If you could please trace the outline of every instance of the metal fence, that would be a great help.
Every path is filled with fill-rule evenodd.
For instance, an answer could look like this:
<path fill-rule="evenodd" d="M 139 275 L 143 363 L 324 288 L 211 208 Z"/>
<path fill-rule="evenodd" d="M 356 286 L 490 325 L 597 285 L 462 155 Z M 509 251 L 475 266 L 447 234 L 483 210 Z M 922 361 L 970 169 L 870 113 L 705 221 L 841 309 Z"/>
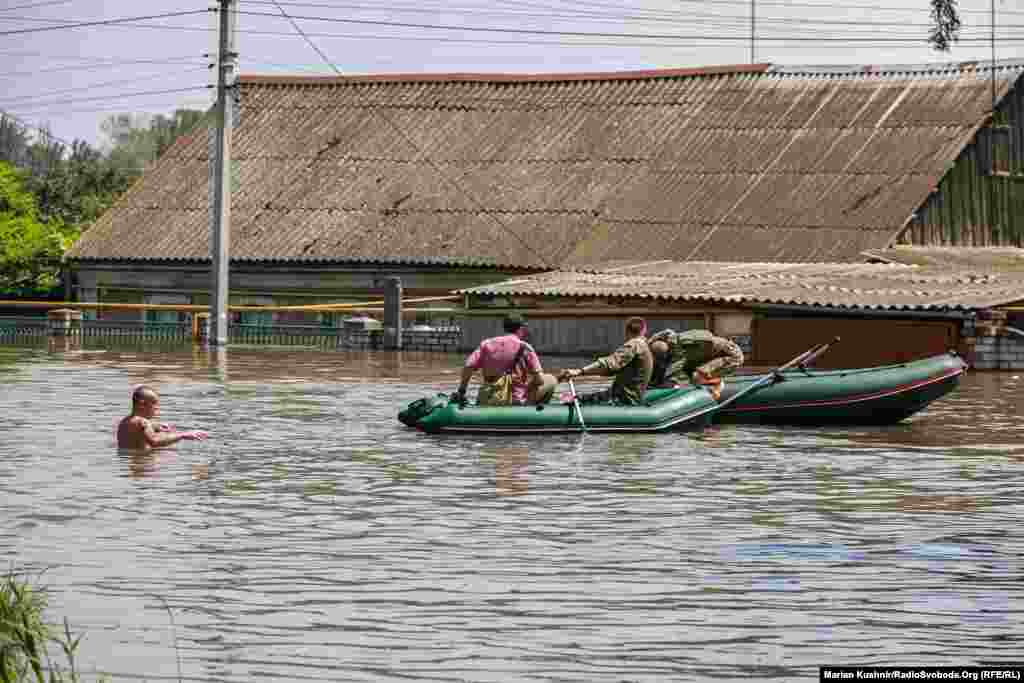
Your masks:
<path fill-rule="evenodd" d="M 130 341 L 184 342 L 192 339 L 192 328 L 190 323 L 166 322 L 144 322 L 101 320 L 82 320 L 79 333 L 84 339 L 96 339 L 100 338 Z"/>
<path fill-rule="evenodd" d="M 47 318 L 35 317 L 24 317 L 6 316 L 0 318 L 0 343 L 7 343 L 37 339 L 45 339 L 49 333 L 49 326 Z"/>
<path fill-rule="evenodd" d="M 316 323 L 302 324 L 257 324 L 231 323 L 228 327 L 228 341 L 232 344 L 248 345 L 299 346 L 326 348 L 379 348 L 381 339 L 380 331 L 371 332 L 359 327 L 329 326 Z M 62 336 L 72 339 L 76 338 L 85 343 L 101 341 L 132 343 L 183 344 L 195 341 L 192 322 L 162 322 L 84 319 L 68 327 Z M 0 316 L 0 344 L 17 344 L 43 342 L 52 334 L 49 319 L 38 316 Z M 415 345 L 422 331 L 412 327 L 410 335 Z M 456 328 L 446 328 L 438 332 L 451 334 Z M 434 348 L 424 340 L 424 348 Z"/>
<path fill-rule="evenodd" d="M 280 324 L 264 325 L 235 323 L 228 326 L 228 343 L 259 345 L 311 346 L 324 347 L 335 347 L 343 345 L 347 333 L 346 329 L 315 324 Z"/>

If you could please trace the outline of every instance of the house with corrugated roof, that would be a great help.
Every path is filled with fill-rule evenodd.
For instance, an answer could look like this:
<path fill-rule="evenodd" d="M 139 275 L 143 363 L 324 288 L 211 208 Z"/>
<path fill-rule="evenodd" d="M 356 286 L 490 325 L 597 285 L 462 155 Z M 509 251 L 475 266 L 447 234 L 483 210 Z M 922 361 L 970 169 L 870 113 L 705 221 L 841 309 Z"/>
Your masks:
<path fill-rule="evenodd" d="M 238 115 L 232 140 L 231 303 L 309 303 L 379 296 L 387 277 L 400 276 L 407 296 L 443 294 L 537 273 L 617 260 L 750 263 L 861 263 L 868 252 L 906 244 L 921 246 L 1022 246 L 1024 231 L 1020 174 L 1024 150 L 1020 62 L 988 68 L 968 64 L 884 69 L 792 68 L 752 65 L 633 72 L 536 75 L 437 74 L 324 77 L 241 76 L 237 85 Z M 82 300 L 205 304 L 210 285 L 209 130 L 200 128 L 179 140 L 74 246 L 67 259 Z"/>
<path fill-rule="evenodd" d="M 1024 250 L 992 248 L 934 248 L 902 247 L 873 253 L 870 263 L 771 263 L 621 260 L 511 279 L 464 290 L 467 309 L 462 326 L 469 340 L 497 333 L 497 312 L 512 308 L 529 311 L 531 342 L 542 354 L 602 354 L 622 341 L 624 316 L 644 316 L 651 330 L 708 328 L 739 343 L 751 363 L 762 366 L 778 366 L 819 343 L 841 338 L 817 364 L 823 367 L 853 367 L 909 361 L 954 350 L 977 368 L 1024 368 Z"/>

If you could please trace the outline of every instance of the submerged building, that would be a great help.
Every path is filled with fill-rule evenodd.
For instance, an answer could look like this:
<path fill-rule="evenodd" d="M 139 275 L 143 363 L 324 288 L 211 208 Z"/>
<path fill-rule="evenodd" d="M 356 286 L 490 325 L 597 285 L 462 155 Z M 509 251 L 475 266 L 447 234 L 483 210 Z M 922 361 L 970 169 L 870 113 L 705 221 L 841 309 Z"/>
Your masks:
<path fill-rule="evenodd" d="M 1020 77 L 1024 63 L 1008 62 L 989 69 L 972 64 L 879 68 L 823 68 L 752 65 L 614 73 L 381 75 L 336 77 L 242 76 L 237 83 L 238 106 L 232 146 L 231 303 L 278 304 L 356 301 L 379 296 L 388 277 L 400 276 L 407 296 L 429 296 L 616 261 L 722 264 L 756 273 L 765 264 L 856 264 L 895 246 L 1021 248 L 1024 238 L 1021 185 L 1024 131 Z M 84 301 L 206 304 L 210 277 L 210 130 L 200 127 L 180 139 L 76 244 L 66 258 L 76 295 Z M 881 311 L 866 298 L 864 311 Z M 261 313 L 270 322 L 287 316 Z"/>

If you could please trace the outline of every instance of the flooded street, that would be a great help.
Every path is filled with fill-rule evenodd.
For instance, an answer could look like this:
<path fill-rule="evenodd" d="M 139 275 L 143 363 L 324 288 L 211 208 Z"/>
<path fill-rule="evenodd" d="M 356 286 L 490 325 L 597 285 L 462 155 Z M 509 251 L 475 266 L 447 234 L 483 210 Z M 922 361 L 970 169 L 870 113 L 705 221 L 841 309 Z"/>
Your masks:
<path fill-rule="evenodd" d="M 415 398 L 456 387 L 462 355 L 358 353 L 258 349 L 47 352 L 0 346 L 0 558 L 5 566 L 36 573 L 51 593 L 50 616 L 85 634 L 77 662 L 91 679 L 98 672 L 133 681 L 604 681 L 816 680 L 821 664 L 959 665 L 1019 662 L 1024 658 L 1024 424 L 1024 375 L 968 372 L 960 388 L 903 424 L 886 427 L 808 429 L 729 425 L 693 433 L 538 437 L 442 437 L 413 432 L 396 421 L 396 412 Z M 118 454 L 112 428 L 129 410 L 129 391 L 142 382 L 160 390 L 163 423 L 211 432 L 211 438 L 148 456 Z"/>

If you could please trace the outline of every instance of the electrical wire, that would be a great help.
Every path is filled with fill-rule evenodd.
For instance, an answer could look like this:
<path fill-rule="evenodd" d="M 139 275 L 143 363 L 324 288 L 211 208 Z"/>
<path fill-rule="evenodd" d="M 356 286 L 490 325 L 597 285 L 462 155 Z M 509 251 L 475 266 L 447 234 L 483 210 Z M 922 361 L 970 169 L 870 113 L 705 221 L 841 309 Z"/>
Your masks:
<path fill-rule="evenodd" d="M 580 12 L 566 13 L 554 12 L 541 14 L 532 12 L 483 10 L 471 8 L 392 5 L 387 8 L 388 13 L 400 12 L 426 14 L 445 13 L 499 17 L 550 19 L 587 20 L 601 22 L 642 22 L 665 23 L 675 25 L 692 25 L 692 18 L 734 19 L 749 25 L 749 15 L 688 12 L 684 15 L 606 14 L 596 14 Z M 759 16 L 758 22 L 785 24 L 836 26 L 862 26 L 867 27 L 884 26 L 909 28 L 916 27 L 924 29 L 930 28 L 931 24 L 899 21 L 844 20 Z M 350 4 L 327 4 L 295 1 L 283 3 L 292 6 L 330 9 L 381 10 L 370 5 Z M 719 3 L 736 7 L 749 8 L 749 2 L 723 0 Z M 275 4 L 274 0 L 242 0 L 243 4 L 250 5 Z M 704 0 L 692 0 L 705 6 Z"/>
<path fill-rule="evenodd" d="M 195 55 L 184 55 L 176 57 L 170 57 L 158 59 L 125 60 L 121 57 L 111 56 L 58 55 L 35 51 L 8 51 L 0 50 L 0 55 L 30 57 L 40 57 L 52 60 L 68 60 L 92 62 L 108 62 L 115 61 L 126 64 L 141 63 L 163 64 L 198 59 Z"/>
<path fill-rule="evenodd" d="M 748 34 L 718 35 L 709 33 L 691 34 L 630 33 L 574 31 L 497 27 L 459 26 L 340 18 L 285 15 L 238 10 L 239 14 L 270 17 L 275 19 L 290 18 L 335 23 L 349 23 L 379 25 L 398 28 L 426 28 L 434 30 L 544 35 L 573 38 L 590 37 L 615 38 L 633 41 L 667 40 L 686 41 L 749 41 Z M 758 40 L 765 42 L 797 42 L 895 45 L 901 43 L 920 45 L 924 41 L 920 35 L 894 36 L 879 36 L 877 27 L 887 25 L 880 22 L 868 23 L 864 22 L 868 35 L 850 35 L 847 29 L 840 35 L 759 34 Z M 314 37 L 395 40 L 422 40 L 441 42 L 471 42 L 487 44 L 513 44 L 509 41 L 457 38 L 443 36 L 427 38 L 418 36 L 374 36 L 304 32 L 307 37 Z M 209 33 L 212 29 L 205 27 L 131 23 L 117 23 L 113 28 L 149 28 L 163 30 L 195 31 Z M 738 30 L 745 29 L 749 22 L 745 17 L 726 15 L 703 15 L 715 19 L 736 20 L 722 26 Z M 295 36 L 290 32 L 253 30 L 237 31 L 249 35 Z M 815 20 L 764 18 L 761 22 L 778 21 L 810 24 L 812 34 Z M 990 42 L 990 37 L 971 38 L 969 34 L 961 37 L 962 43 Z M 998 38 L 1000 43 L 1013 43 L 1024 40 L 1013 35 Z M 631 43 L 620 45 L 624 47 L 657 47 L 647 42 L 642 44 Z M 1007 32 L 1024 27 L 1024 25 L 1000 25 Z M 20 20 L 53 22 L 58 20 L 24 17 Z M 859 22 L 849 22 L 841 26 L 857 26 Z M 891 26 L 907 26 L 907 22 L 897 22 Z M 529 44 L 553 45 L 558 43 L 534 43 Z M 977 30 L 984 30 L 987 26 L 977 26 Z"/>
<path fill-rule="evenodd" d="M 148 81 L 155 77 L 161 77 L 165 78 L 177 75 L 189 74 L 199 71 L 209 71 L 208 65 L 179 71 L 173 74 L 166 72 L 143 74 L 127 79 L 120 79 L 96 83 L 64 89 L 50 90 L 44 95 L 5 97 L 0 97 L 0 105 L 10 105 L 11 103 L 44 99 L 52 95 L 86 90 L 127 83 L 136 83 L 143 80 Z"/>
<path fill-rule="evenodd" d="M 112 61 L 108 62 L 84 65 L 71 65 L 62 67 L 58 67 L 12 72 L 0 75 L 0 80 L 11 80 L 21 76 L 34 76 L 39 74 L 60 72 L 65 71 L 89 71 L 107 68 L 115 68 L 119 69 L 128 64 L 132 64 L 137 62 L 131 62 Z M 139 64 L 161 63 L 162 62 L 151 60 L 140 60 Z"/>
<path fill-rule="evenodd" d="M 96 107 L 50 109 L 46 108 L 33 108 L 21 111 L 21 115 L 30 115 L 35 117 L 46 116 L 62 117 L 70 114 L 93 113 L 122 112 L 123 108 L 108 106 L 100 106 Z M 182 104 L 180 99 L 169 100 L 160 100 L 142 105 L 143 111 L 148 112 L 155 110 L 165 111 L 172 108 L 185 108 L 190 106 L 208 108 L 210 103 L 192 105 Z M 140 105 L 135 105 L 132 111 L 140 111 Z"/>
<path fill-rule="evenodd" d="M 723 35 L 693 34 L 687 35 L 632 33 L 515 28 L 509 27 L 482 27 L 379 20 L 289 15 L 289 19 L 298 20 L 351 24 L 452 31 L 497 33 L 502 34 L 522 34 L 548 36 L 615 38 L 696 41 L 711 40 L 749 41 L 749 35 Z M 842 37 L 822 36 L 818 37 L 804 36 L 758 36 L 758 41 L 809 42 L 833 42 L 854 43 L 867 42 L 873 44 L 900 43 L 911 41 L 921 44 L 925 39 L 919 36 L 909 37 L 891 37 L 874 35 L 869 37 L 846 36 Z M 240 15 L 282 18 L 273 13 L 245 11 L 239 10 Z M 973 40 L 969 38 L 961 38 L 961 42 Z M 987 42 L 989 38 L 979 38 Z"/>
<path fill-rule="evenodd" d="M 318 55 L 324 62 L 330 65 L 337 71 L 333 64 L 322 51 L 303 31 L 294 19 L 287 14 L 281 6 L 274 2 L 273 4 L 277 7 L 283 17 L 287 19 L 294 28 L 295 30 L 304 40 Z M 237 13 L 237 9 L 233 11 Z"/>
<path fill-rule="evenodd" d="M 82 98 L 76 98 L 38 103 L 33 105 L 29 109 L 39 107 L 46 106 L 70 104 L 82 102 L 102 100 L 113 100 L 164 94 L 178 93 L 201 90 L 208 90 L 213 86 L 207 85 L 193 86 L 180 88 L 133 92 Z M 23 108 L 19 106 L 9 107 L 10 108 L 19 110 Z"/>
<path fill-rule="evenodd" d="M 4 8 L 0 8 L 0 12 L 4 12 L 46 6 L 70 3 L 73 0 L 47 0 L 47 1 L 21 5 Z"/>
<path fill-rule="evenodd" d="M 512 10 L 501 10 L 452 6 L 443 4 L 431 5 L 425 3 L 414 6 L 389 4 L 386 8 L 370 4 L 315 2 L 303 0 L 280 0 L 280 4 L 292 7 L 308 7 L 329 9 L 389 11 L 446 12 L 491 15 L 519 15 L 543 18 L 566 16 L 573 19 L 594 17 L 620 21 L 633 17 L 657 21 L 685 22 L 678 14 L 667 10 L 629 7 L 630 15 L 622 15 L 623 6 L 589 2 L 573 2 L 571 6 L 563 7 L 527 2 L 515 2 Z M 920 14 L 918 9 L 907 7 L 850 4 L 844 3 L 840 5 L 815 3 L 762 0 L 758 0 L 758 7 L 775 7 L 791 9 L 796 7 L 834 11 L 838 9 L 880 11 Z M 696 4 L 706 8 L 722 6 L 749 8 L 749 0 L 674 0 L 680 4 Z M 240 4 L 252 5 L 273 4 L 274 0 L 240 0 Z M 959 13 L 991 15 L 989 10 L 975 10 L 960 7 Z M 613 10 L 620 13 L 579 12 L 579 7 L 591 7 L 601 10 Z M 519 11 L 521 7 L 540 9 L 555 13 L 540 14 Z M 1024 15 L 1022 11 L 1002 10 L 1002 14 L 1013 14 Z M 559 14 L 564 11 L 572 12 L 567 15 Z"/>
<path fill-rule="evenodd" d="M 0 31 L 0 36 L 33 33 L 48 31 L 112 25 L 122 24 L 127 22 L 176 17 L 200 14 L 205 14 L 210 10 L 192 10 L 188 11 L 173 12 L 151 15 L 99 20 L 68 23 L 56 26 Z"/>

